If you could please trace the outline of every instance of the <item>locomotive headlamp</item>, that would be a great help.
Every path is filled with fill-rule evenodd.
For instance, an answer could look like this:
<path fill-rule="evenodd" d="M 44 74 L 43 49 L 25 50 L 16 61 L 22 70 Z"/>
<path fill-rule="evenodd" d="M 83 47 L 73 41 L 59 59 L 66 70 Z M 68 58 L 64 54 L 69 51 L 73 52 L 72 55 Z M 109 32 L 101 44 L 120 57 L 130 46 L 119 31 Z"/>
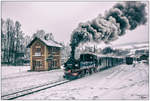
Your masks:
<path fill-rule="evenodd" d="M 80 65 L 76 64 L 74 65 L 77 67 Z"/>
<path fill-rule="evenodd" d="M 71 73 L 71 70 L 67 70 L 69 71 L 66 71 L 66 73 Z"/>
<path fill-rule="evenodd" d="M 77 76 L 79 74 L 77 73 L 72 73 L 73 76 Z"/>

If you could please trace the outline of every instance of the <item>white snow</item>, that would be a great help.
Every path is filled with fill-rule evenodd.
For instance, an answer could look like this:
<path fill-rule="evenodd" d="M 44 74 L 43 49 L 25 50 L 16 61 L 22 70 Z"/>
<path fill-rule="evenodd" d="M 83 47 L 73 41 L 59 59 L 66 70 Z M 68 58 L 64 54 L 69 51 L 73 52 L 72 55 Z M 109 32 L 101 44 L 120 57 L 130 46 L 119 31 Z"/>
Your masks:
<path fill-rule="evenodd" d="M 149 49 L 149 44 L 147 43 L 140 43 L 136 44 L 127 45 L 117 46 L 113 46 L 114 49 L 127 49 L 136 50 L 147 49 L 145 50 Z"/>
<path fill-rule="evenodd" d="M 142 43 L 134 45 L 136 47 L 149 47 L 149 43 Z"/>
<path fill-rule="evenodd" d="M 17 99 L 24 99 L 22 100 L 28 99 L 33 100 L 41 100 L 60 99 L 86 99 L 90 100 L 99 99 L 112 99 L 118 99 L 122 100 L 129 99 L 131 100 L 136 99 L 140 100 L 143 99 L 148 99 L 148 65 L 146 64 L 140 63 L 136 63 L 136 65 L 122 65 L 111 68 L 97 73 L 90 76 L 85 77 L 62 85 L 42 91 L 26 96 Z"/>
<path fill-rule="evenodd" d="M 45 43 L 45 44 L 49 46 L 62 47 L 61 45 L 52 40 L 46 40 L 42 38 L 38 38 Z"/>
<path fill-rule="evenodd" d="M 128 49 L 132 49 L 134 47 L 132 46 L 128 46 L 130 45 L 126 46 L 117 46 L 112 48 L 115 49 L 124 49 L 122 50 Z"/>
<path fill-rule="evenodd" d="M 1 83 L 2 89 L 1 87 L 2 91 L 2 95 L 3 95 L 17 91 L 28 88 L 42 84 L 49 82 L 53 82 L 58 80 L 61 79 L 62 79 L 63 74 L 63 70 L 61 69 L 54 70 L 48 71 L 44 71 L 38 72 L 34 71 L 30 72 L 26 70 L 29 70 L 29 65 L 28 67 L 24 66 L 20 67 L 16 66 L 18 67 L 10 66 L 5 66 L 3 67 L 2 68 L 2 76 L 1 81 L 2 79 Z M 19 68 L 21 69 L 18 69 Z"/>
<path fill-rule="evenodd" d="M 1 69 L 2 73 L 2 77 L 10 75 L 12 76 L 14 74 L 22 72 L 27 72 L 25 71 L 30 70 L 30 66 L 2 66 Z"/>

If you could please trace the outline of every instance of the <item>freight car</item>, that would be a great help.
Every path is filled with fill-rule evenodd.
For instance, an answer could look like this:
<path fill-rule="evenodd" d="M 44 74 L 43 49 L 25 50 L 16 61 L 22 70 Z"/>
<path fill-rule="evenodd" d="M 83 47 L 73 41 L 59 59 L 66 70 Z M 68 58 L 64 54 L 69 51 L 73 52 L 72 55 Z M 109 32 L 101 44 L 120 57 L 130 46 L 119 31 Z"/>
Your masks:
<path fill-rule="evenodd" d="M 97 68 L 100 72 L 100 70 L 105 69 L 118 65 L 122 64 L 124 61 L 124 59 L 119 57 L 103 56 L 99 56 L 98 59 L 98 68 Z"/>
<path fill-rule="evenodd" d="M 126 62 L 127 65 L 132 65 L 133 63 L 133 57 L 131 57 L 128 56 L 125 58 Z"/>
<path fill-rule="evenodd" d="M 102 56 L 99 56 L 93 53 L 84 53 L 86 54 L 81 54 L 79 59 L 78 60 L 71 58 L 69 58 L 67 62 L 64 65 L 65 69 L 63 70 L 65 71 L 64 74 L 64 78 L 72 80 L 73 79 L 81 78 L 82 77 L 86 75 L 87 74 L 91 74 L 101 70 L 104 69 L 110 68 L 110 67 L 118 65 L 122 63 L 123 63 L 123 59 L 121 58 L 112 57 L 104 56 L 106 57 Z"/>

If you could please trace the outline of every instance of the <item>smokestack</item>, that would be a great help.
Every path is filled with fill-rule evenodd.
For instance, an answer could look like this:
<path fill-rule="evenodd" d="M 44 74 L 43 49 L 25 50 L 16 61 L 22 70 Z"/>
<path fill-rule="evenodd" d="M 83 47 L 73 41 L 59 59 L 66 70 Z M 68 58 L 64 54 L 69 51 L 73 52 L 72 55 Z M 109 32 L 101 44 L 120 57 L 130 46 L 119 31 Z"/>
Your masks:
<path fill-rule="evenodd" d="M 72 46 L 71 49 L 71 56 L 69 56 L 73 59 L 75 59 L 75 49 L 76 47 L 72 45 L 70 46 Z"/>
<path fill-rule="evenodd" d="M 80 23 L 76 29 L 72 32 L 71 40 L 71 44 L 70 45 L 72 50 L 71 51 L 71 56 L 74 60 L 75 51 L 76 47 L 78 47 L 80 43 L 84 43 L 89 41 L 93 41 L 99 43 L 102 41 L 105 43 L 108 43 L 117 39 L 126 33 L 126 30 L 133 30 L 140 25 L 142 25 L 146 24 L 147 20 L 146 14 L 147 15 L 145 10 L 146 4 L 140 2 L 132 1 L 128 1 L 122 4 L 120 3 L 114 5 L 114 7 L 107 12 L 106 13 L 104 17 L 103 17 L 100 15 L 91 21 L 87 21 L 86 23 Z"/>

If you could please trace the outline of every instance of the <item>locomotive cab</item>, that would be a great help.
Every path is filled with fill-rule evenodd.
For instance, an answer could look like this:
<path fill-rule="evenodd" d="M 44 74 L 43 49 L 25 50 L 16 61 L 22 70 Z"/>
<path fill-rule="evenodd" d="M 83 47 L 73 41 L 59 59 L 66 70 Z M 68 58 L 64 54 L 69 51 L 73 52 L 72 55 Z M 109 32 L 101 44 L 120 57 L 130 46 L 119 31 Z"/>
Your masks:
<path fill-rule="evenodd" d="M 80 57 L 80 68 L 92 67 L 96 67 L 97 65 L 97 56 L 96 56 L 92 54 L 81 54 Z"/>

